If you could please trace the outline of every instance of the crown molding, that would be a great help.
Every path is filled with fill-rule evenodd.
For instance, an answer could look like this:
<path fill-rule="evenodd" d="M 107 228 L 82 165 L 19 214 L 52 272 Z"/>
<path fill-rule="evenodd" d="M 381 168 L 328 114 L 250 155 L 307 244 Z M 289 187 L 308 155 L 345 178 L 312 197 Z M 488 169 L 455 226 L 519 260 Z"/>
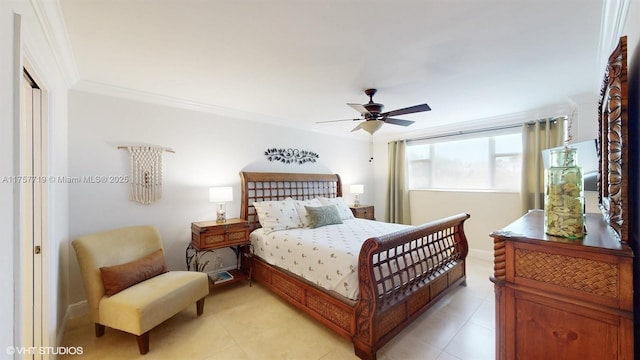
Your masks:
<path fill-rule="evenodd" d="M 267 124 L 280 127 L 306 131 L 311 131 L 304 125 L 299 126 L 293 125 L 289 122 L 280 118 L 272 117 L 261 114 L 199 102 L 192 101 L 187 99 L 158 94 L 139 90 L 112 85 L 94 81 L 80 80 L 70 89 L 76 91 L 90 93 L 134 101 L 200 112 L 211 114 L 227 118 L 250 121 Z M 361 139 L 352 133 L 338 134 L 316 131 L 312 131 L 331 136 L 365 141 L 367 139 Z"/>
<path fill-rule="evenodd" d="M 80 78 L 76 63 L 67 31 L 59 1 L 37 0 L 31 0 L 31 4 L 34 12 L 40 24 L 47 42 L 57 64 L 68 87 L 73 86 Z"/>
<path fill-rule="evenodd" d="M 232 118 L 274 124 L 281 126 L 286 126 L 281 119 L 241 110 L 223 107 L 191 100 L 134 89 L 122 87 L 94 81 L 85 80 L 81 80 L 72 87 L 72 90 L 91 93 L 135 101 L 201 112 Z"/>

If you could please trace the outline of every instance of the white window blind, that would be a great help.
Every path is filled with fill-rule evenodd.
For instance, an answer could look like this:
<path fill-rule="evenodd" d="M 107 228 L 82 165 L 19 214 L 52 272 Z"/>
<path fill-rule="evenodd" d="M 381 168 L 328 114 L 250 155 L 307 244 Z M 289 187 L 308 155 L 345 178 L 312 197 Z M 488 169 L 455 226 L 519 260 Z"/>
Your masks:
<path fill-rule="evenodd" d="M 407 145 L 407 159 L 410 190 L 426 189 L 463 190 L 520 191 L 521 169 L 522 139 L 520 128 L 516 126 L 499 130 L 482 131 L 459 135 L 455 135 L 409 141 Z"/>

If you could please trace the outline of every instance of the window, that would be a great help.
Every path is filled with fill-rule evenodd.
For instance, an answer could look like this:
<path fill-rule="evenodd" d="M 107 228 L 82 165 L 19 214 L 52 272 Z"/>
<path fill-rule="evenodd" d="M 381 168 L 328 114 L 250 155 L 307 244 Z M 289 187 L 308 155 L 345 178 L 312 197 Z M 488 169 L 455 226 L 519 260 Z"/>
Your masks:
<path fill-rule="evenodd" d="M 474 137 L 464 136 L 412 141 L 407 146 L 407 158 L 409 177 L 409 189 L 442 189 L 520 191 L 522 140 L 520 132 L 516 128 L 503 132 L 484 133 Z"/>

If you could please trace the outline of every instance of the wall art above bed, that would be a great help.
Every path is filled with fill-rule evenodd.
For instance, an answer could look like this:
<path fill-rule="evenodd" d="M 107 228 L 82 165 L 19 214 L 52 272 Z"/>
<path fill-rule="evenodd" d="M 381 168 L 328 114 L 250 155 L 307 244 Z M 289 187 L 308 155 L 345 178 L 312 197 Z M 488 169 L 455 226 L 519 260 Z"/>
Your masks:
<path fill-rule="evenodd" d="M 272 148 L 266 150 L 264 154 L 269 161 L 279 161 L 286 164 L 292 164 L 296 163 L 301 165 L 308 162 L 315 163 L 319 156 L 319 155 L 313 152 L 305 150 L 293 149 L 290 148 L 286 149 L 280 149 Z"/>

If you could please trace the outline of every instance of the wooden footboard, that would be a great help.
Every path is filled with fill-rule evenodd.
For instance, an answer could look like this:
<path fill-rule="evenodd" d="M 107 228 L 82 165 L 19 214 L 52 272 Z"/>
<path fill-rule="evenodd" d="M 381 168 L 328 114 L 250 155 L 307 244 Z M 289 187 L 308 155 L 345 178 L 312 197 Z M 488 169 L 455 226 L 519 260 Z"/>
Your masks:
<path fill-rule="evenodd" d="M 354 304 L 331 295 L 294 275 L 272 266 L 258 258 L 253 261 L 253 275 L 255 280 L 298 308 L 302 310 L 354 344 L 356 355 L 363 359 L 375 359 L 378 350 L 445 294 L 452 286 L 464 283 L 466 278 L 465 260 L 468 250 L 467 240 L 463 230 L 463 223 L 470 215 L 460 214 L 403 231 L 367 240 L 363 245 L 359 257 L 359 279 L 360 293 L 359 300 Z"/>
<path fill-rule="evenodd" d="M 468 252 L 468 245 L 463 226 L 464 221 L 469 218 L 469 214 L 460 214 L 413 228 L 383 236 L 369 239 L 363 244 L 359 257 L 359 299 L 354 311 L 356 327 L 353 339 L 356 354 L 362 359 L 375 359 L 376 351 L 425 311 L 449 289 L 454 285 L 464 283 L 466 279 L 465 259 Z"/>

